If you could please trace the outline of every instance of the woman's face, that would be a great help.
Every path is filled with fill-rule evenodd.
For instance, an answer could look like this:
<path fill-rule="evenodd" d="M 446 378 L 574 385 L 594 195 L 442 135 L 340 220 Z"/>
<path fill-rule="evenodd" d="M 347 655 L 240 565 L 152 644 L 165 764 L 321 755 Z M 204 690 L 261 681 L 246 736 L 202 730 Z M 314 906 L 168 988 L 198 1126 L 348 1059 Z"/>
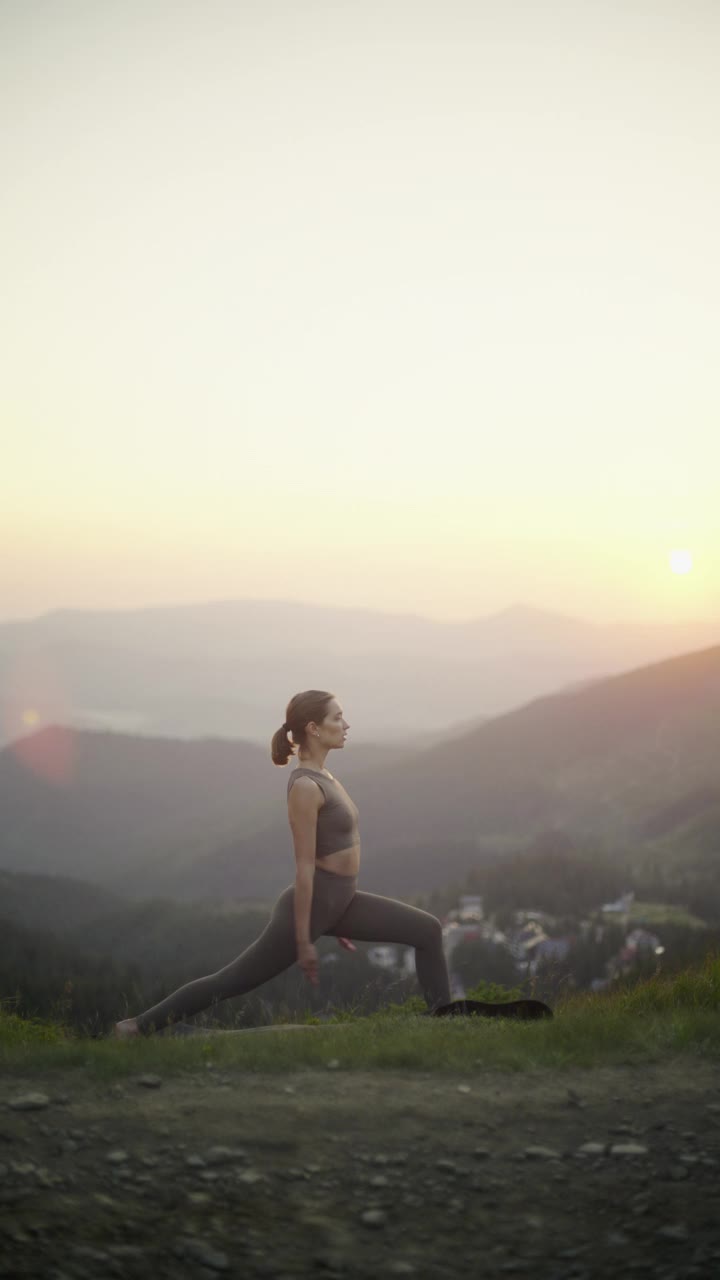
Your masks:
<path fill-rule="evenodd" d="M 342 707 L 337 699 L 333 699 L 329 705 L 327 714 L 319 726 L 320 732 L 320 740 L 322 745 L 330 747 L 343 747 L 349 726 L 344 716 Z"/>

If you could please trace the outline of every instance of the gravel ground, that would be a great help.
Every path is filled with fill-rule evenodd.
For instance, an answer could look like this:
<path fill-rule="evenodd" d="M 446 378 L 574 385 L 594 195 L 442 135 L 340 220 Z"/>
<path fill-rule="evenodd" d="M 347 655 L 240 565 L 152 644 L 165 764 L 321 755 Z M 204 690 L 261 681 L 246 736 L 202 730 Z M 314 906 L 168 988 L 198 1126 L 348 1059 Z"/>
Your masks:
<path fill-rule="evenodd" d="M 78 1073 L 0 1081 L 0 1276 L 54 1280 L 134 1276 L 141 1280 L 223 1277 L 442 1277 L 531 1275 L 539 1280 L 583 1280 L 597 1277 L 720 1278 L 720 1079 L 715 1065 L 686 1057 L 656 1065 L 507 1075 L 479 1068 L 453 1077 L 398 1071 L 344 1071 L 339 1042 L 325 1068 L 264 1077 L 226 1068 L 164 1078 L 139 1074 L 110 1087 L 90 1083 Z"/>

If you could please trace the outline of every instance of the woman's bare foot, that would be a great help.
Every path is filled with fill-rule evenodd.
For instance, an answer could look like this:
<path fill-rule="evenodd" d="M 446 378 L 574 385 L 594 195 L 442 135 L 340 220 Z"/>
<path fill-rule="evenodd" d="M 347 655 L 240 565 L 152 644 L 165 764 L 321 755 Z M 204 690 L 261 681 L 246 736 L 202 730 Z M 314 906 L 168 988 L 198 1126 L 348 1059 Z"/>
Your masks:
<path fill-rule="evenodd" d="M 131 1018 L 117 1022 L 114 1026 L 114 1036 L 120 1039 L 141 1035 L 135 1019 Z"/>

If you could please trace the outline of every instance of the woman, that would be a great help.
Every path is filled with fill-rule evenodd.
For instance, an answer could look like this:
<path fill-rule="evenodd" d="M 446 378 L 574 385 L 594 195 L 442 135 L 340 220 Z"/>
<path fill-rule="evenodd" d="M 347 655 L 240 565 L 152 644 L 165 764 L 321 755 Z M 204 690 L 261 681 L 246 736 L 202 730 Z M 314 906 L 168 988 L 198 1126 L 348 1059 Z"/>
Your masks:
<path fill-rule="evenodd" d="M 465 1008 L 451 1006 L 448 969 L 444 953 L 441 922 L 435 916 L 401 902 L 357 889 L 361 845 L 357 820 L 359 811 L 340 782 L 323 766 L 330 750 L 343 748 L 349 726 L 337 699 L 329 692 L 310 690 L 296 694 L 288 704 L 285 723 L 272 739 L 271 752 L 273 763 L 284 767 L 296 748 L 288 742 L 288 732 L 297 746 L 299 763 L 288 780 L 288 811 L 296 862 L 295 881 L 280 894 L 264 932 L 239 956 L 219 971 L 188 983 L 145 1012 L 115 1024 L 116 1037 L 153 1033 L 184 1017 L 192 1016 L 215 1002 L 241 995 L 270 980 L 297 960 L 307 979 L 317 985 L 318 958 L 314 942 L 320 935 L 332 935 L 352 950 L 350 939 L 402 944 L 415 947 L 416 973 L 430 1012 L 465 1012 Z"/>

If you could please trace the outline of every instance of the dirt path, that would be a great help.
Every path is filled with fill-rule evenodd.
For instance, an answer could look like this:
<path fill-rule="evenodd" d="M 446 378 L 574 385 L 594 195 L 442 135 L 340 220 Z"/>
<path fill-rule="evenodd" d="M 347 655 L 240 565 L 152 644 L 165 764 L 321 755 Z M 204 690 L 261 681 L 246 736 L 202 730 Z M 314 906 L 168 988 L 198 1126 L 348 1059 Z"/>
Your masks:
<path fill-rule="evenodd" d="M 396 1071 L 366 1073 L 326 1069 L 265 1078 L 228 1070 L 169 1078 L 134 1076 L 121 1086 L 96 1087 L 75 1075 L 0 1082 L 0 1276 L 58 1279 L 77 1277 L 183 1278 L 188 1277 L 428 1277 L 533 1275 L 533 1280 L 573 1280 L 602 1277 L 720 1278 L 720 1078 L 715 1067 L 685 1058 L 655 1066 L 509 1076 L 477 1069 L 451 1078 Z M 19 1109 L 14 1103 L 28 1093 L 46 1095 L 38 1109 Z"/>

